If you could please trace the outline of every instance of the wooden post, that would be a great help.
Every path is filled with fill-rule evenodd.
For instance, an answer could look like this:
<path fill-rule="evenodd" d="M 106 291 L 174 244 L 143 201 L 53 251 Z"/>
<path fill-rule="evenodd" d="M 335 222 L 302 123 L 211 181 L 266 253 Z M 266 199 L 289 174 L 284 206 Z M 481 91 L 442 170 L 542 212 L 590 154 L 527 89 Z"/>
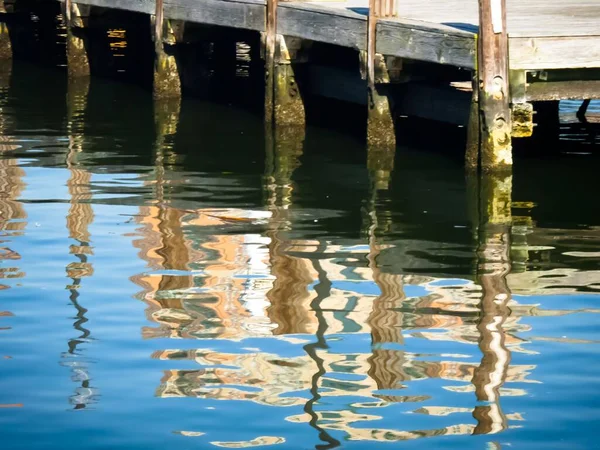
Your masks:
<path fill-rule="evenodd" d="M 509 102 L 508 38 L 506 24 L 506 0 L 479 0 L 478 72 L 479 86 L 479 98 L 481 137 L 481 165 L 483 171 L 495 171 L 511 169 L 512 164 L 511 121 Z"/>
<path fill-rule="evenodd" d="M 277 12 L 278 0 L 267 0 L 266 13 L 266 28 L 264 49 L 265 69 L 266 82 L 265 91 L 265 120 L 270 123 L 274 118 L 275 78 L 275 49 L 277 37 Z"/>
<path fill-rule="evenodd" d="M 88 57 L 83 36 L 85 26 L 88 24 L 84 22 L 89 15 L 89 6 L 76 4 L 71 0 L 66 0 L 64 4 L 65 20 L 67 29 L 66 46 L 67 66 L 68 76 L 70 79 L 82 77 L 88 77 L 90 74 L 90 69 Z"/>
<path fill-rule="evenodd" d="M 380 17 L 392 17 L 397 15 L 397 0 L 370 0 L 368 20 L 366 62 L 361 63 L 366 67 L 366 73 L 368 92 L 368 112 L 367 135 L 367 145 L 369 149 L 375 148 L 379 151 L 386 150 L 395 151 L 396 141 L 391 102 L 387 90 L 390 79 L 386 62 L 383 55 L 376 53 L 376 36 L 377 22 Z"/>
<path fill-rule="evenodd" d="M 528 137 L 532 136 L 533 130 L 533 105 L 526 100 L 527 80 L 527 73 L 523 70 L 511 70 L 509 75 L 510 79 L 511 108 L 512 132 L 512 137 Z"/>
<path fill-rule="evenodd" d="M 173 48 L 179 38 L 181 39 L 183 32 L 183 24 L 176 24 L 164 19 L 163 0 L 156 0 L 155 9 L 153 33 L 155 48 L 154 82 L 153 93 L 155 98 L 166 98 L 181 97 L 181 81 L 176 59 L 174 55 L 168 54 L 165 50 L 165 43 Z"/>
<path fill-rule="evenodd" d="M 265 93 L 265 119 L 267 123 L 272 122 L 278 125 L 289 125 L 304 128 L 305 124 L 305 108 L 294 70 L 293 64 L 302 62 L 301 58 L 305 56 L 302 52 L 304 43 L 301 39 L 281 36 L 277 34 L 277 12 L 278 0 L 267 0 L 266 21 L 266 32 L 264 38 L 264 51 L 266 78 Z"/>
<path fill-rule="evenodd" d="M 465 166 L 467 171 L 474 172 L 478 170 L 479 164 L 480 136 L 479 98 L 478 81 L 476 73 L 472 73 L 472 95 L 469 118 L 467 128 L 467 138 L 465 158 Z"/>
<path fill-rule="evenodd" d="M 0 0 L 0 62 L 3 66 L 7 64 L 3 62 L 12 59 L 12 48 L 9 31 L 5 20 L 8 16 L 8 12 L 5 4 L 5 0 Z"/>

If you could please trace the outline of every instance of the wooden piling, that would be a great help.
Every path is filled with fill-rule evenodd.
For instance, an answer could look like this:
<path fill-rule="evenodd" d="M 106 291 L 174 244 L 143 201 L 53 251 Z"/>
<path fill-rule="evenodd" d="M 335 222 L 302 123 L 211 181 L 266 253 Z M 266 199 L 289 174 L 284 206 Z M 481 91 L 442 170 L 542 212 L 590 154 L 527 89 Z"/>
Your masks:
<path fill-rule="evenodd" d="M 177 63 L 175 56 L 165 50 L 165 43 L 172 51 L 177 42 L 181 37 L 183 33 L 183 23 L 177 23 L 164 19 L 163 0 L 156 0 L 155 9 L 153 33 L 153 37 L 155 46 L 155 56 L 153 94 L 155 98 L 166 98 L 181 97 L 181 80 Z"/>
<path fill-rule="evenodd" d="M 533 132 L 533 105 L 527 101 L 527 75 L 525 70 L 511 70 L 509 75 L 510 79 L 511 115 L 512 126 L 511 135 L 518 138 L 531 136 Z"/>
<path fill-rule="evenodd" d="M 67 70 L 69 79 L 84 77 L 90 76 L 90 67 L 84 38 L 87 19 L 89 15 L 90 6 L 76 4 L 71 0 L 66 0 L 64 4 L 64 14 L 67 31 L 66 44 Z"/>
<path fill-rule="evenodd" d="M 478 78 L 481 139 L 481 166 L 483 171 L 498 171 L 510 169 L 512 165 L 511 116 L 509 101 L 508 35 L 506 25 L 506 0 L 479 0 L 478 72 Z"/>
<path fill-rule="evenodd" d="M 366 66 L 366 71 L 368 95 L 367 145 L 369 149 L 373 148 L 380 152 L 386 148 L 393 153 L 395 151 L 396 141 L 394 122 L 392 112 L 392 105 L 388 90 L 390 79 L 386 62 L 384 56 L 376 52 L 376 38 L 377 22 L 380 17 L 393 17 L 397 15 L 397 0 L 369 0 L 366 61 L 361 62 Z"/>
<path fill-rule="evenodd" d="M 8 12 L 4 0 L 0 0 L 0 62 L 6 61 L 12 59 L 12 48 L 9 30 L 6 23 L 4 19 L 8 16 Z"/>
<path fill-rule="evenodd" d="M 277 12 L 278 0 L 267 0 L 266 9 L 266 31 L 264 35 L 264 52 L 266 85 L 265 86 L 265 118 L 266 122 L 271 122 L 274 118 L 275 82 L 275 49 L 277 37 Z"/>
<path fill-rule="evenodd" d="M 303 128 L 305 124 L 305 108 L 294 70 L 294 65 L 298 64 L 306 54 L 302 54 L 303 46 L 303 40 L 296 38 L 290 38 L 277 34 L 277 14 L 278 0 L 267 0 L 266 17 L 266 31 L 264 35 L 264 52 L 266 81 L 265 86 L 265 119 L 267 123 L 272 122 L 278 125 L 286 125 Z"/>

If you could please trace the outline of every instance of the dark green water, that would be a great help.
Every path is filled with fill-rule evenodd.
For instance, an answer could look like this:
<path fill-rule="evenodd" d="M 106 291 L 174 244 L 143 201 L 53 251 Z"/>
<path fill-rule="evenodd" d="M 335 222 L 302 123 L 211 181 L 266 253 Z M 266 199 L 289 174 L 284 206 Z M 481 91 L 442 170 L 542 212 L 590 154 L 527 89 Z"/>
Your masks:
<path fill-rule="evenodd" d="M 351 134 L 309 127 L 304 144 L 267 140 L 260 117 L 235 107 L 185 100 L 180 110 L 155 117 L 150 93 L 135 87 L 94 79 L 91 84 L 67 85 L 61 72 L 18 65 L 0 80 L 0 431 L 4 449 L 192 449 L 272 446 L 291 449 L 362 448 L 597 449 L 600 396 L 600 221 L 597 143 L 585 132 L 564 127 L 568 134 L 544 159 L 517 153 L 514 176 L 481 180 L 465 177 L 460 160 L 446 155 L 445 149 L 414 150 L 399 147 L 388 189 L 373 190 L 374 179 L 386 176 L 367 171 L 365 143 Z M 496 188 L 497 223 L 480 223 L 484 186 Z M 577 105 L 564 104 L 563 113 L 568 120 Z"/>

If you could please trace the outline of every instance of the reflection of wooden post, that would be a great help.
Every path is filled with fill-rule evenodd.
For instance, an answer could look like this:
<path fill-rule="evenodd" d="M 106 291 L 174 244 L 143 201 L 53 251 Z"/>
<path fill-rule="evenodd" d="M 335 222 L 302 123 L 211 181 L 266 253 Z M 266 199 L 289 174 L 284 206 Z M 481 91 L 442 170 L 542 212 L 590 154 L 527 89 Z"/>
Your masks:
<path fill-rule="evenodd" d="M 300 164 L 299 159 L 303 153 L 304 129 L 299 127 L 281 126 L 267 122 L 265 128 L 266 172 L 264 182 L 266 206 L 272 214 L 267 235 L 270 239 L 269 248 L 269 255 L 272 274 L 275 278 L 272 289 L 266 295 L 271 304 L 268 310 L 269 318 L 278 325 L 275 334 L 298 333 L 306 333 L 310 322 L 308 304 L 309 300 L 308 287 L 312 279 L 304 260 L 286 254 L 287 241 L 283 235 L 291 226 L 288 209 L 292 202 L 293 187 L 292 182 L 292 174 Z"/>
<path fill-rule="evenodd" d="M 154 22 L 153 36 L 155 47 L 154 81 L 153 92 L 155 98 L 169 98 L 181 96 L 181 81 L 178 66 L 175 56 L 166 52 L 165 48 L 165 44 L 174 49 L 175 44 L 182 39 L 184 27 L 182 22 L 165 20 L 163 8 L 163 0 L 156 0 Z"/>
<path fill-rule="evenodd" d="M 483 356 L 479 367 L 475 369 L 473 379 L 477 400 L 488 402 L 488 405 L 475 407 L 473 415 L 479 421 L 474 433 L 483 434 L 501 431 L 507 427 L 506 418 L 501 410 L 499 390 L 505 380 L 510 362 L 510 353 L 505 344 L 505 333 L 502 327 L 510 312 L 507 306 L 511 296 L 506 279 L 511 267 L 510 262 L 511 197 L 512 183 L 512 176 L 484 176 L 480 181 L 480 216 L 478 262 L 478 280 L 482 287 L 481 314 L 477 328 L 480 334 L 479 346 Z"/>
<path fill-rule="evenodd" d="M 87 254 L 92 253 L 89 244 L 90 238 L 89 227 L 94 217 L 92 207 L 88 202 L 92 197 L 90 188 L 91 174 L 86 170 L 79 167 L 78 156 L 83 150 L 84 138 L 83 134 L 84 124 L 84 117 L 89 89 L 89 78 L 79 78 L 70 80 L 67 89 L 67 128 L 69 135 L 69 152 L 67 156 L 67 168 L 71 174 L 67 185 L 71 199 L 71 206 L 67 215 L 67 228 L 69 229 L 70 237 L 79 241 L 79 246 L 71 251 L 85 259 Z M 86 268 L 82 271 L 91 273 L 91 266 L 83 262 Z"/>
<path fill-rule="evenodd" d="M 481 167 L 485 171 L 506 169 L 512 167 L 511 116 L 509 105 L 508 41 L 506 22 L 506 0 L 479 0 L 478 74 L 479 84 L 479 97 L 481 137 Z"/>
<path fill-rule="evenodd" d="M 67 183 L 70 196 L 70 207 L 67 216 L 67 226 L 71 238 L 77 240 L 78 244 L 71 247 L 71 252 L 78 256 L 80 263 L 70 264 L 67 270 L 71 278 L 77 279 L 93 274 L 92 266 L 87 261 L 87 256 L 91 254 L 89 227 L 94 219 L 93 210 L 89 201 L 92 197 L 90 186 L 91 178 L 89 171 L 79 167 L 78 156 L 83 151 L 84 139 L 83 133 L 84 125 L 84 117 L 89 89 L 89 78 L 70 79 L 67 92 L 67 124 L 69 143 L 66 165 L 71 175 Z"/>
<path fill-rule="evenodd" d="M 64 5 L 66 26 L 67 30 L 66 45 L 67 69 L 69 78 L 85 77 L 90 75 L 90 68 L 84 38 L 85 29 L 89 15 L 90 6 L 76 4 L 71 0 L 66 0 Z"/>
<path fill-rule="evenodd" d="M 381 246 L 376 233 L 381 229 L 376 208 L 378 191 L 382 186 L 377 184 L 381 179 L 375 175 L 370 191 L 371 195 L 367 202 L 367 209 L 365 217 L 367 223 L 366 232 L 369 244 L 369 252 L 367 256 L 373 280 L 380 289 L 380 294 L 373 302 L 371 311 L 367 320 L 371 335 L 371 342 L 373 347 L 372 354 L 368 359 L 369 365 L 368 375 L 376 382 L 378 389 L 397 389 L 399 382 L 407 378 L 403 370 L 405 359 L 404 351 L 399 350 L 378 348 L 381 344 L 390 343 L 403 344 L 402 328 L 403 314 L 395 309 L 401 306 L 406 297 L 404 290 L 401 276 L 396 274 L 384 273 L 379 266 L 377 260 L 381 252 Z M 393 396 L 385 397 L 388 401 L 393 401 Z"/>
<path fill-rule="evenodd" d="M 66 220 L 70 238 L 77 241 L 69 247 L 71 252 L 78 260 L 67 265 L 66 269 L 67 275 L 72 281 L 68 288 L 70 292 L 70 300 L 77 312 L 73 327 L 81 334 L 68 341 L 68 351 L 62 354 L 64 360 L 62 364 L 70 367 L 72 371 L 72 379 L 80 384 L 70 398 L 70 402 L 76 410 L 83 409 L 96 401 L 97 389 L 91 386 L 87 363 L 82 357 L 82 350 L 79 345 L 88 341 L 91 331 L 84 326 L 88 320 L 85 315 L 88 310 L 80 304 L 80 296 L 79 289 L 82 279 L 93 275 L 93 267 L 88 259 L 93 253 L 89 228 L 93 222 L 94 214 L 90 202 L 92 195 L 90 187 L 91 173 L 79 165 L 78 156 L 83 152 L 85 116 L 90 81 L 89 77 L 78 76 L 69 78 L 66 97 L 67 107 L 67 128 L 69 141 L 66 165 L 70 175 L 67 185 L 70 197 L 70 205 Z"/>
<path fill-rule="evenodd" d="M 12 59 L 12 47 L 10 37 L 9 30 L 6 23 L 4 19 L 8 16 L 8 12 L 5 4 L 5 0 L 0 0 L 0 66 L 8 65 L 6 61 Z M 1 71 L 4 67 L 0 67 Z"/>

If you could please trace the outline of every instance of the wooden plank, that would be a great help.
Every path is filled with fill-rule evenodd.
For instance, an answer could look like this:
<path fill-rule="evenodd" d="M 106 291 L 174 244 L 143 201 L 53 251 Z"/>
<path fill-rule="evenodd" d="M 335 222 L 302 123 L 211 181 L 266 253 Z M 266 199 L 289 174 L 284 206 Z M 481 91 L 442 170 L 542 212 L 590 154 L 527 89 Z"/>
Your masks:
<path fill-rule="evenodd" d="M 453 124 L 460 126 L 466 126 L 469 122 L 470 107 L 472 94 L 471 92 L 453 88 L 446 86 L 434 86 L 426 84 L 410 84 L 400 86 L 398 94 L 395 98 L 397 110 L 398 114 Z M 435 99 L 432 101 L 424 101 L 424 99 Z"/>
<path fill-rule="evenodd" d="M 380 19 L 378 24 L 377 45 L 377 53 L 405 58 L 451 65 L 468 68 L 475 68 L 475 34 L 449 27 L 399 19 Z"/>
<path fill-rule="evenodd" d="M 334 67 L 315 64 L 308 64 L 308 87 L 310 94 L 318 96 L 340 100 L 365 106 L 367 105 L 367 97 L 365 94 L 365 82 L 357 71 L 350 71 Z"/>
<path fill-rule="evenodd" d="M 193 22 L 259 31 L 265 31 L 265 5 L 264 1 L 254 1 L 250 0 L 240 1 L 214 0 L 165 0 L 164 5 L 165 17 L 169 19 L 185 20 Z"/>
<path fill-rule="evenodd" d="M 350 11 L 328 8 L 316 5 L 284 3 L 279 5 L 278 18 L 278 33 L 285 35 L 338 45 L 362 50 L 366 49 L 366 36 L 367 16 Z"/>
<path fill-rule="evenodd" d="M 77 3 L 85 5 L 116 9 L 147 14 L 154 14 L 155 8 L 155 2 L 152 0 L 85 0 Z"/>
<path fill-rule="evenodd" d="M 526 97 L 528 101 L 544 101 L 557 100 L 580 99 L 600 99 L 600 80 L 583 80 L 579 81 L 570 81 L 540 82 L 532 83 L 527 86 Z"/>
<path fill-rule="evenodd" d="M 534 70 L 546 69 L 600 67 L 600 2 L 596 0 L 566 0 L 554 3 L 546 0 L 508 0 L 508 29 L 510 36 L 510 64 L 513 69 Z M 378 19 L 376 53 L 470 68 L 474 68 L 475 44 L 474 35 L 477 31 L 477 2 L 473 0 L 402 0 L 398 6 L 400 19 Z M 362 50 L 366 49 L 368 0 L 348 0 L 344 2 L 314 3 L 281 3 L 278 8 L 278 33 Z M 165 0 L 165 18 L 265 32 L 265 0 Z M 149 14 L 154 14 L 154 0 L 82 0 L 82 4 Z"/>
<path fill-rule="evenodd" d="M 562 38 L 558 37 L 532 38 L 519 38 L 511 37 L 510 42 L 510 63 L 511 69 L 522 69 L 526 70 L 580 68 L 595 68 L 600 67 L 600 33 L 596 36 Z"/>

